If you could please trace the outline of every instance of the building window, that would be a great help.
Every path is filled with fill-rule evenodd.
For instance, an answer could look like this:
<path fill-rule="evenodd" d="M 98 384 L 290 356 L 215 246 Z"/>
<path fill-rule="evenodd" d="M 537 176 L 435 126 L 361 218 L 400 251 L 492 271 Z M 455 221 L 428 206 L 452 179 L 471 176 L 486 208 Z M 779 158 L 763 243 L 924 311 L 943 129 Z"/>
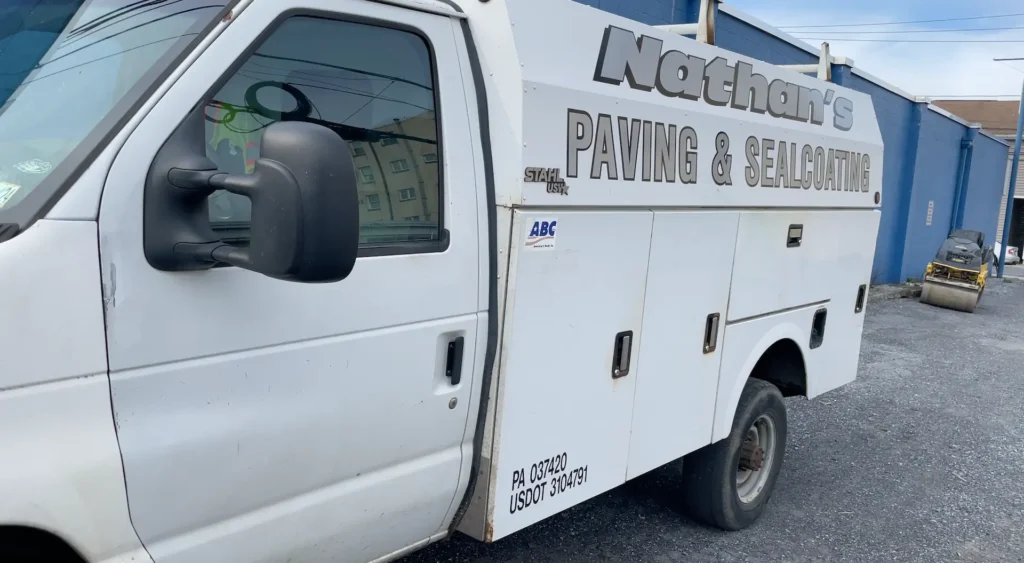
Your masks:
<path fill-rule="evenodd" d="M 436 153 L 430 152 L 432 153 L 427 153 L 423 155 L 423 160 L 424 158 L 425 163 L 436 163 L 438 160 L 437 153 Z"/>
<path fill-rule="evenodd" d="M 418 216 L 408 216 L 404 218 L 407 221 L 412 221 L 417 222 L 421 220 L 421 217 L 417 215 Z"/>
<path fill-rule="evenodd" d="M 435 243 L 441 240 L 442 208 L 441 180 L 443 172 L 440 166 L 418 167 L 412 158 L 429 153 L 440 157 L 433 61 L 428 43 L 416 33 L 387 27 L 311 16 L 292 16 L 279 23 L 241 66 L 207 102 L 207 116 L 217 118 L 205 121 L 207 154 L 221 172 L 251 175 L 264 130 L 276 120 L 266 116 L 287 115 L 289 121 L 308 121 L 330 126 L 348 142 L 352 157 L 363 157 L 354 171 L 356 184 L 374 186 L 362 194 L 364 204 L 360 204 L 360 244 L 365 247 L 384 247 L 414 243 Z M 244 239 L 250 218 L 250 205 L 247 197 L 220 190 L 210 198 L 210 219 L 214 229 L 230 231 L 233 239 Z M 417 169 L 419 184 L 412 189 L 391 181 L 395 174 Z M 251 107 L 246 93 L 258 84 L 258 107 Z M 407 213 L 418 213 L 415 229 L 405 222 Z M 289 84 L 287 91 L 273 84 Z M 353 44 L 367 45 L 362 49 L 352 49 Z M 378 147 L 392 147 L 384 154 Z M 391 205 L 400 201 L 417 204 Z"/>

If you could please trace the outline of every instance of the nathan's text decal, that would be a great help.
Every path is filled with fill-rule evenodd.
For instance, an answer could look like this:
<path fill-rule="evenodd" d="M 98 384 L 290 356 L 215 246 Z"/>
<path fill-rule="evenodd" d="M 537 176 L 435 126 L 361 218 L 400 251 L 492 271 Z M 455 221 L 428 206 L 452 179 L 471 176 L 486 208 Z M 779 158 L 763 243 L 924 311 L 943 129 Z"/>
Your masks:
<path fill-rule="evenodd" d="M 632 31 L 609 25 L 605 30 L 594 74 L 594 81 L 615 85 L 626 81 L 632 89 L 648 92 L 655 90 L 667 97 L 696 101 L 702 98 L 707 104 L 763 114 L 821 126 L 826 122 L 826 107 L 832 107 L 832 124 L 835 129 L 849 132 L 854 122 L 853 101 L 843 97 L 836 97 L 833 89 L 823 91 L 780 79 L 771 80 L 754 70 L 754 65 L 739 60 L 732 64 L 722 56 L 709 60 L 675 50 L 664 51 L 663 40 L 644 35 L 638 40 Z"/>

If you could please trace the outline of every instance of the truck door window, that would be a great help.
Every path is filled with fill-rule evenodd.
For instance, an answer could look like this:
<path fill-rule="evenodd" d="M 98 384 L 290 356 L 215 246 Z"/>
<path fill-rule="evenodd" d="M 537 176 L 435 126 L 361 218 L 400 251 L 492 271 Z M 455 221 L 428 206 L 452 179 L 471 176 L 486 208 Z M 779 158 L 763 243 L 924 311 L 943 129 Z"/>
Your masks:
<path fill-rule="evenodd" d="M 220 170 L 231 173 L 250 173 L 258 154 L 262 130 L 277 120 L 304 120 L 326 125 L 348 141 L 359 186 L 360 244 L 366 249 L 377 248 L 381 253 L 418 252 L 440 249 L 442 226 L 440 151 L 432 54 L 426 39 L 413 32 L 374 25 L 303 16 L 286 18 L 246 59 L 206 104 L 207 153 Z M 226 240 L 245 243 L 250 211 L 248 198 L 220 191 L 210 198 L 210 220 Z"/>

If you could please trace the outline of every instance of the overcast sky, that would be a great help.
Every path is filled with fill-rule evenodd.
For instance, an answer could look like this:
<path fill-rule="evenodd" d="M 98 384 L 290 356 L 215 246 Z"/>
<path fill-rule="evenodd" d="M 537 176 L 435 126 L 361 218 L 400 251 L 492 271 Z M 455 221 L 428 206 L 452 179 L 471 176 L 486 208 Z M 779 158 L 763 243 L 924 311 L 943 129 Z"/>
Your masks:
<path fill-rule="evenodd" d="M 896 22 L 1024 13 L 1024 0 L 785 0 L 724 0 L 736 7 L 784 31 L 801 38 L 817 47 L 825 37 L 829 41 L 833 55 L 853 58 L 856 66 L 912 94 L 922 96 L 958 95 L 962 96 L 1019 95 L 1024 77 L 1024 60 L 1007 63 L 992 62 L 996 57 L 1024 57 L 1024 16 L 879 26 L 795 28 L 789 26 Z M 1018 40 L 1020 43 L 906 43 L 842 41 L 842 39 L 962 40 Z M 1018 28 L 1008 30 L 907 33 L 911 31 L 966 28 Z"/>

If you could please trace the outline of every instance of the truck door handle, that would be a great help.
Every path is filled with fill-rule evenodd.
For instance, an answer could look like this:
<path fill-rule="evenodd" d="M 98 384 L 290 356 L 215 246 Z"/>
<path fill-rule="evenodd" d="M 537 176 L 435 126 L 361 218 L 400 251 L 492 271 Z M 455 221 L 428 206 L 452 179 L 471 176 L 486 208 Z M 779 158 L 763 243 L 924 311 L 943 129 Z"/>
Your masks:
<path fill-rule="evenodd" d="M 827 308 L 821 308 L 815 312 L 812 321 L 812 325 L 809 346 L 810 349 L 815 349 L 821 346 L 825 335 L 825 331 L 827 316 Z"/>
<path fill-rule="evenodd" d="M 451 385 L 458 385 L 461 381 L 461 375 L 463 359 L 464 337 L 459 336 L 448 343 L 447 349 L 445 375 L 450 381 Z"/>
<path fill-rule="evenodd" d="M 802 242 L 803 228 L 803 224 L 793 224 L 789 226 L 787 238 L 787 248 L 800 247 Z"/>
<path fill-rule="evenodd" d="M 703 348 L 704 355 L 714 352 L 717 347 L 717 338 L 720 321 L 720 314 L 718 313 L 709 314 L 706 320 Z"/>
<path fill-rule="evenodd" d="M 630 370 L 631 352 L 633 337 L 633 331 L 624 331 L 616 335 L 613 353 L 612 378 L 616 379 L 624 377 L 628 375 Z"/>

